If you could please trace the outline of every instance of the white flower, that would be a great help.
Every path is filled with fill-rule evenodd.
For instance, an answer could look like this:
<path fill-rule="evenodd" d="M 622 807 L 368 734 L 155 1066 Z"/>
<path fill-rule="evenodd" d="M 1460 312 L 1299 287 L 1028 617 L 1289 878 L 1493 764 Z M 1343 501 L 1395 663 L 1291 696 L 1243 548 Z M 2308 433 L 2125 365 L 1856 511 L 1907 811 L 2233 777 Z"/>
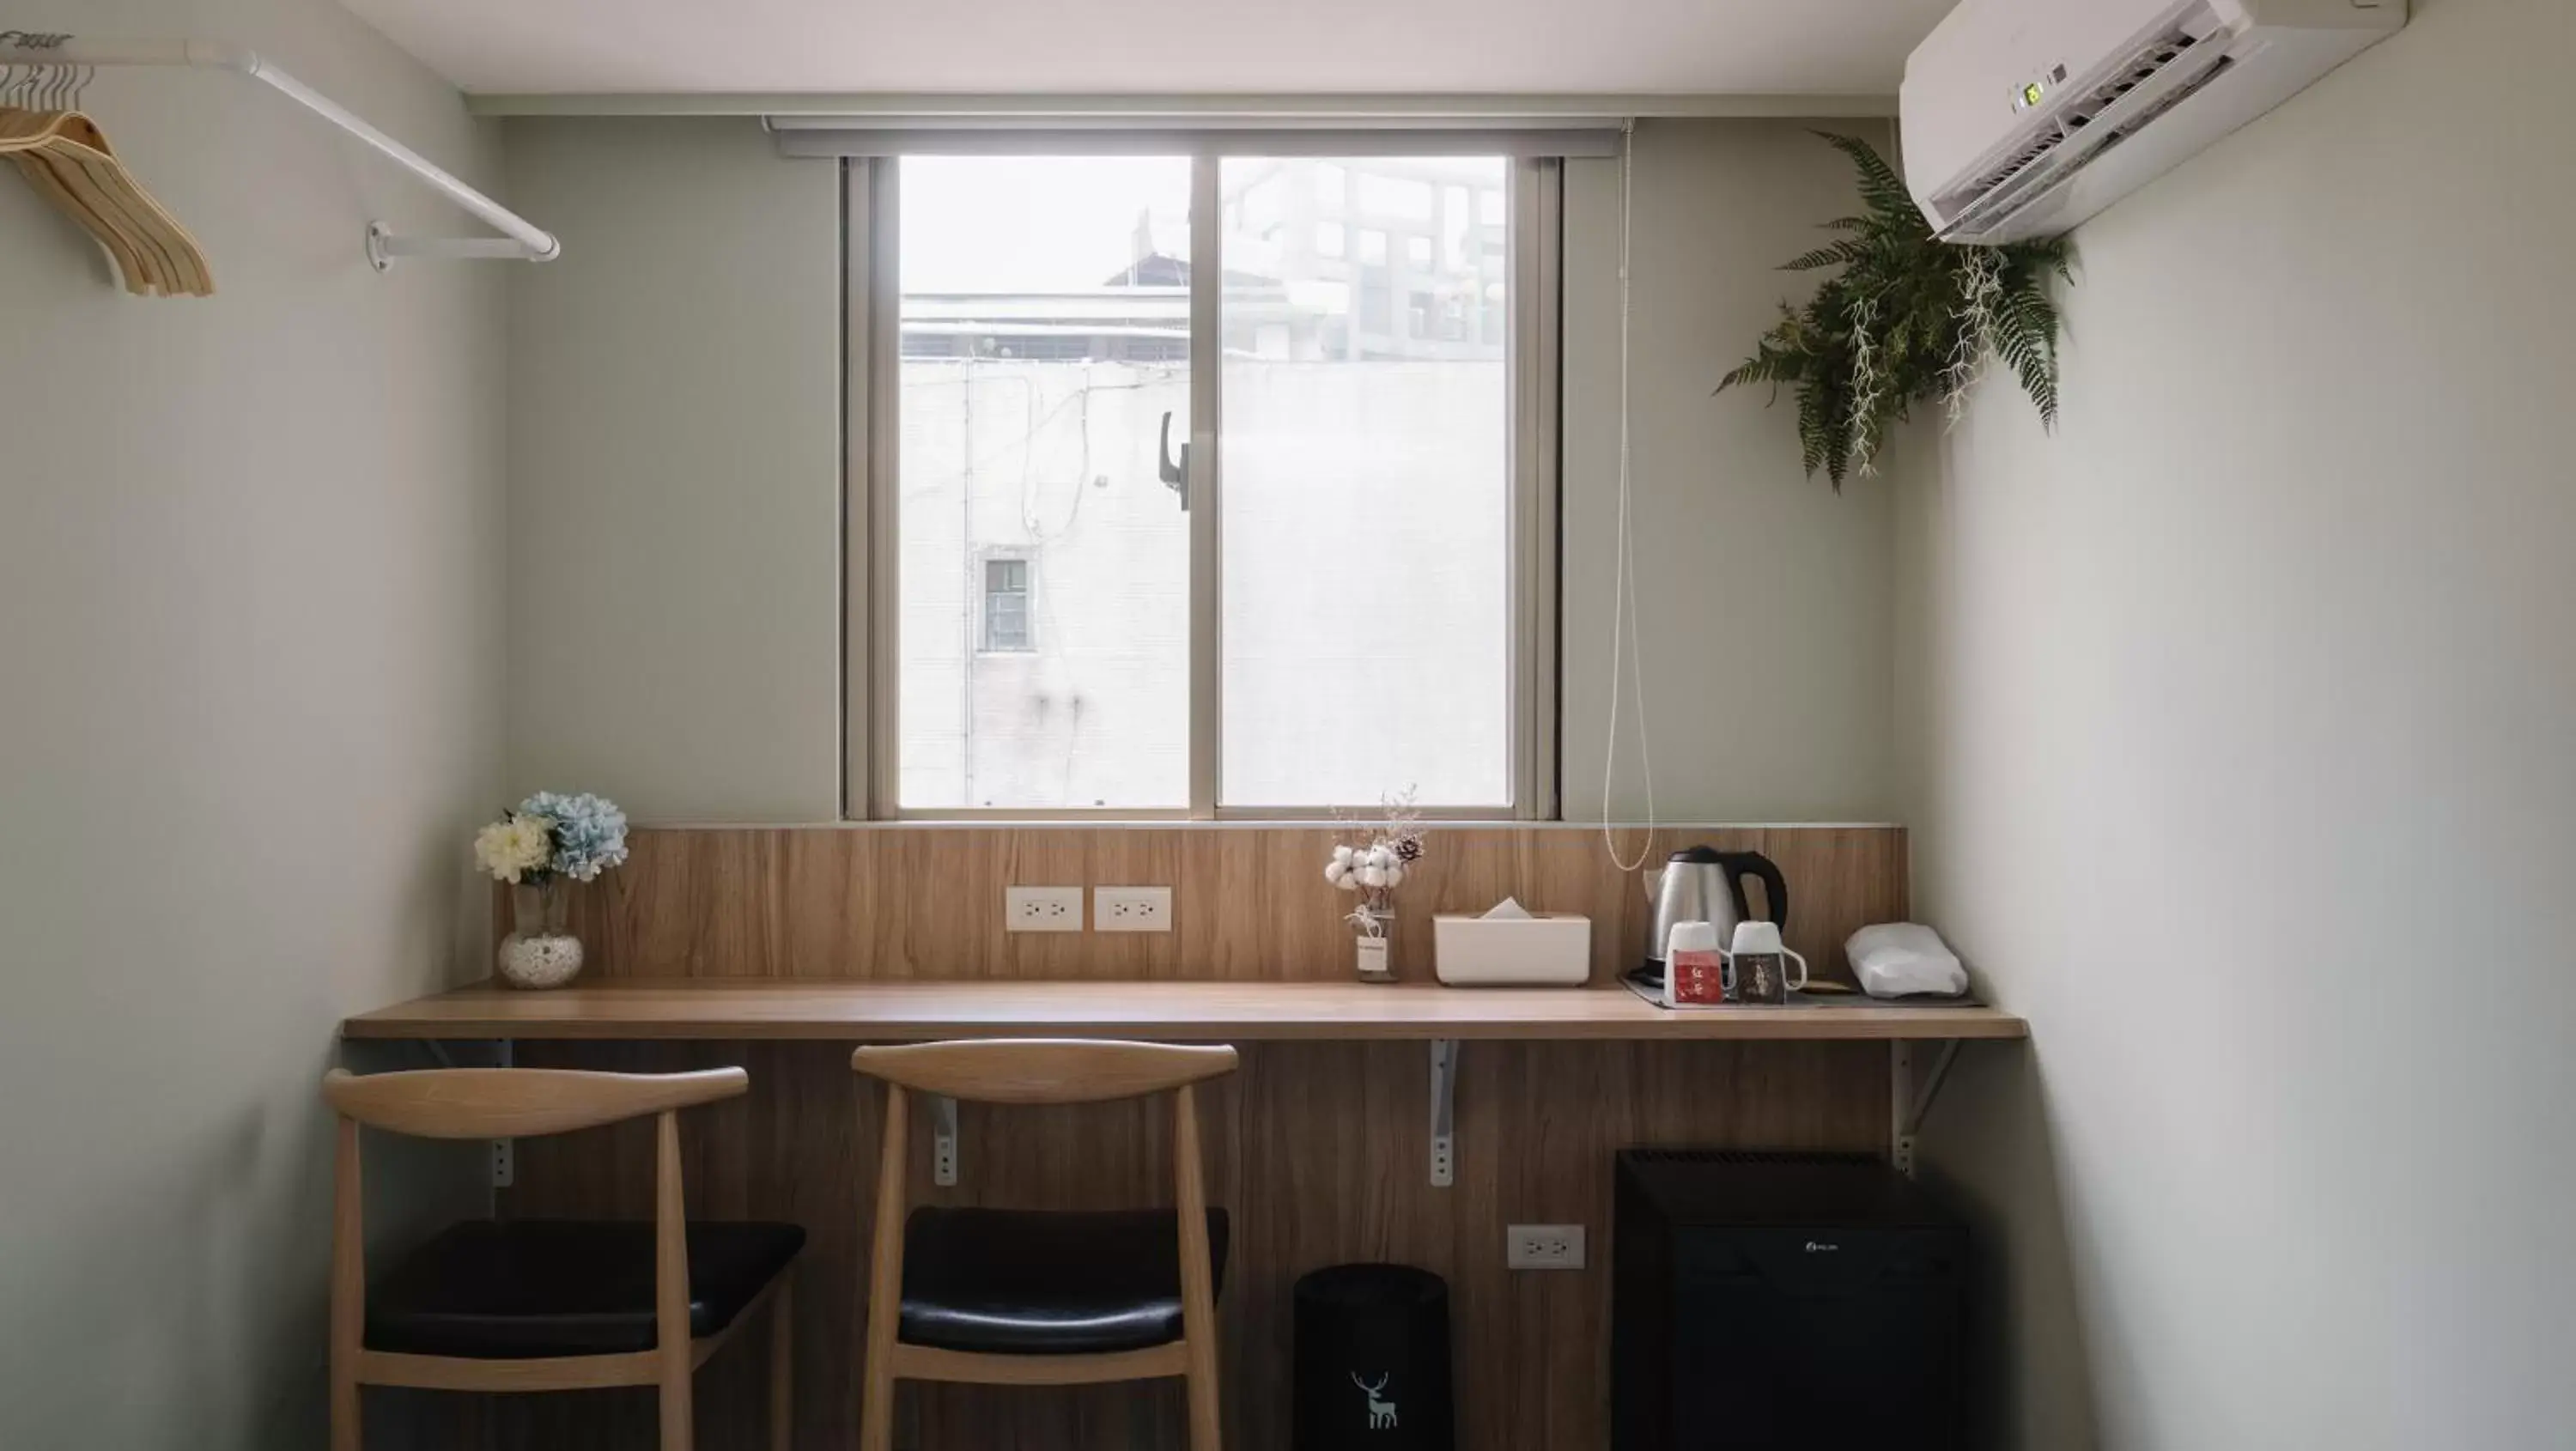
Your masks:
<path fill-rule="evenodd" d="M 1338 860 L 1328 863 L 1324 870 L 1325 879 L 1334 886 L 1345 889 L 1349 888 L 1350 869 L 1346 863 Z"/>
<path fill-rule="evenodd" d="M 1354 848 L 1346 844 L 1335 846 L 1332 856 L 1332 862 L 1338 866 L 1347 867 L 1351 865 L 1355 856 Z"/>
<path fill-rule="evenodd" d="M 1364 886 L 1373 889 L 1387 886 L 1386 872 L 1381 868 L 1373 864 L 1362 868 L 1358 874 L 1359 879 Z"/>
<path fill-rule="evenodd" d="M 478 833 L 473 846 L 478 867 L 497 880 L 517 884 L 528 874 L 545 870 L 552 856 L 554 823 L 546 817 L 513 814 L 486 826 Z"/>

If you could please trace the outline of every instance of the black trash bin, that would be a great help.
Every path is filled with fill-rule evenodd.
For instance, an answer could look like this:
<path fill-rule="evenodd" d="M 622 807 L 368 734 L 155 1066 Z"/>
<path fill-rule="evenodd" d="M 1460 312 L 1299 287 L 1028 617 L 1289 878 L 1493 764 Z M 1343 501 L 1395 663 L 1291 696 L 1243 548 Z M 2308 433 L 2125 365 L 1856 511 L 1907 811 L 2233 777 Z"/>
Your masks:
<path fill-rule="evenodd" d="M 1303 1275 L 1294 1287 L 1294 1451 L 1454 1451 L 1452 1374 L 1447 1289 L 1441 1277 L 1411 1266 L 1353 1263 Z"/>

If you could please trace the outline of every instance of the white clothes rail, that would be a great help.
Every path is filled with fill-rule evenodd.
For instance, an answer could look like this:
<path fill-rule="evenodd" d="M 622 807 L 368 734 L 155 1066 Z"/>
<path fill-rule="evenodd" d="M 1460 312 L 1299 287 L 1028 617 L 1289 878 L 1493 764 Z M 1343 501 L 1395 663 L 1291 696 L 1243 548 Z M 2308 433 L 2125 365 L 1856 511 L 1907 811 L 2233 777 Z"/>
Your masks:
<path fill-rule="evenodd" d="M 0 44 L 0 65 L 73 68 L 136 66 L 175 66 L 232 71 L 260 81 L 371 146 L 504 235 L 497 238 L 410 237 L 392 233 L 383 222 L 369 223 L 366 246 L 370 261 L 382 272 L 398 257 L 551 261 L 562 251 L 558 240 L 247 48 L 204 40 L 95 40 L 49 35 L 26 37 L 47 44 Z"/>

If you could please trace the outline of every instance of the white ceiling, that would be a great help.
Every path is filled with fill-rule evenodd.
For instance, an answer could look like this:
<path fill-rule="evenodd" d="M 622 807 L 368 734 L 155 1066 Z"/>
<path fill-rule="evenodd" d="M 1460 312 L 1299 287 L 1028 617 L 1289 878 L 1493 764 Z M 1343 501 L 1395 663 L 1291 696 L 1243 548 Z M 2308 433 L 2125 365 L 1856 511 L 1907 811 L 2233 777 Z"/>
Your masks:
<path fill-rule="evenodd" d="M 1183 93 L 1892 94 L 1906 55 L 1950 7 L 1951 0 L 1143 0 L 343 0 L 400 45 L 467 90 L 482 93 L 996 92 L 1175 94 Z"/>

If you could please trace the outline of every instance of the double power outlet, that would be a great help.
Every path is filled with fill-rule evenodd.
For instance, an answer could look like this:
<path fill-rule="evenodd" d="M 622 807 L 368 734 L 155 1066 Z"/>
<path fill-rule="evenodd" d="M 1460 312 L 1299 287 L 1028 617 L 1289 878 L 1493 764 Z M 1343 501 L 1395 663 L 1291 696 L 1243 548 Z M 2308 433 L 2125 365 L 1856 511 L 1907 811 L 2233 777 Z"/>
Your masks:
<path fill-rule="evenodd" d="M 1513 1270 L 1583 1270 L 1586 1264 L 1586 1235 L 1583 1225 L 1507 1225 L 1506 1268 Z"/>
<path fill-rule="evenodd" d="M 1103 886 L 1092 890 L 1090 929 L 1102 932 L 1169 933 L 1172 929 L 1172 889 L 1167 886 Z M 1078 933 L 1086 930 L 1084 887 L 1013 887 L 1006 888 L 1005 913 L 1007 930 L 1014 933 Z"/>

